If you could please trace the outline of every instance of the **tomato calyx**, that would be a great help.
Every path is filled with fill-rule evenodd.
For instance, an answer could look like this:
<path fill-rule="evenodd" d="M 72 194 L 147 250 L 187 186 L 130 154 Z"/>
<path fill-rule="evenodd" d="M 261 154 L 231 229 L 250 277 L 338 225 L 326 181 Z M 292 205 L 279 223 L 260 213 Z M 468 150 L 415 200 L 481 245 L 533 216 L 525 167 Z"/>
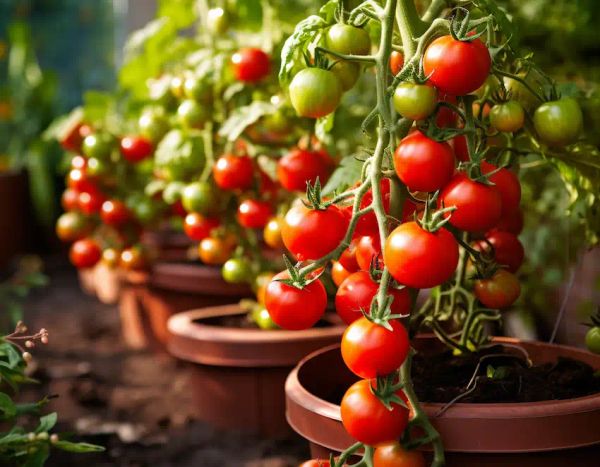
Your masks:
<path fill-rule="evenodd" d="M 396 393 L 404 388 L 404 384 L 398 380 L 398 376 L 397 371 L 384 377 L 376 377 L 376 387 L 373 387 L 372 382 L 369 386 L 371 393 L 377 397 L 386 408 L 387 410 L 392 411 L 394 408 L 392 404 L 396 404 L 408 409 L 407 403 Z"/>
<path fill-rule="evenodd" d="M 451 21 L 450 28 L 450 33 L 454 40 L 465 42 L 471 42 L 477 39 L 486 33 L 486 28 L 479 32 L 470 31 L 470 17 L 471 15 L 468 9 L 461 7 L 456 7 L 454 10 L 455 13 Z"/>
<path fill-rule="evenodd" d="M 283 255 L 283 260 L 287 271 L 289 275 L 289 279 L 272 279 L 274 280 L 296 288 L 301 290 L 313 282 L 319 279 L 324 270 L 322 270 L 316 273 L 312 272 L 308 274 L 302 274 L 300 270 L 295 266 L 291 262 L 287 255 Z"/>
<path fill-rule="evenodd" d="M 323 190 L 318 176 L 315 182 L 312 186 L 309 181 L 307 183 L 306 196 L 307 200 L 302 200 L 303 203 L 307 208 L 315 210 L 326 210 L 330 206 L 334 204 L 333 201 L 323 201 L 321 191 Z"/>
<path fill-rule="evenodd" d="M 433 196 L 429 196 L 425 203 L 425 208 L 422 216 L 419 220 L 415 211 L 415 220 L 422 229 L 428 232 L 435 233 L 450 221 L 451 215 L 446 217 L 447 214 L 451 213 L 457 209 L 456 206 L 444 207 L 441 209 L 434 209 L 439 193 L 437 191 Z"/>

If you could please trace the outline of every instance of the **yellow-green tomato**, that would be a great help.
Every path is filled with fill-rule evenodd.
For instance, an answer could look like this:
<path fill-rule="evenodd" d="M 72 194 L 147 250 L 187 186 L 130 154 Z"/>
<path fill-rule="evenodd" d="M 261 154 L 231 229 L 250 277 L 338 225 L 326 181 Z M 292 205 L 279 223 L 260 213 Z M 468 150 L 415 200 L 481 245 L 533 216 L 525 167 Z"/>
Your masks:
<path fill-rule="evenodd" d="M 219 8 L 213 8 L 208 11 L 207 18 L 207 27 L 210 32 L 214 34 L 224 34 L 228 30 L 229 26 L 229 16 L 226 11 L 222 8 L 218 7 Z"/>
<path fill-rule="evenodd" d="M 251 269 L 250 265 L 246 259 L 242 258 L 231 258 L 224 263 L 222 267 L 222 275 L 225 281 L 229 283 L 236 284 L 246 282 L 250 279 L 251 273 Z"/>
<path fill-rule="evenodd" d="M 343 91 L 347 91 L 352 88 L 358 79 L 360 74 L 360 65 L 356 63 L 345 61 L 339 60 L 331 67 L 331 71 L 336 75 L 339 80 L 342 87 Z"/>
<path fill-rule="evenodd" d="M 366 55 L 370 52 L 371 44 L 370 38 L 368 32 L 364 29 L 356 27 L 351 25 L 338 23 L 330 27 L 326 36 L 326 45 L 329 50 L 343 54 L 362 55 Z"/>
<path fill-rule="evenodd" d="M 575 142 L 582 130 L 583 124 L 583 117 L 581 109 L 576 100 L 572 98 L 564 98 L 559 100 L 547 102 L 538 107 L 534 114 L 533 120 L 536 131 L 542 141 L 550 146 L 564 146 Z"/>
<path fill-rule="evenodd" d="M 279 328 L 275 322 L 272 319 L 266 308 L 262 306 L 258 306 L 253 309 L 251 314 L 252 320 L 256 323 L 259 328 L 266 330 L 271 330 Z"/>
<path fill-rule="evenodd" d="M 401 115 L 406 118 L 414 120 L 421 120 L 426 118 L 434 112 L 437 101 L 437 92 L 435 88 L 426 84 L 405 83 L 401 83 L 396 89 L 393 96 L 393 104 L 396 111 Z"/>
<path fill-rule="evenodd" d="M 289 87 L 290 100 L 298 115 L 303 117 L 318 118 L 328 115 L 336 109 L 340 102 L 342 94 L 342 87 L 340 82 L 336 75 L 331 71 L 323 69 L 311 67 L 302 70 L 295 75 Z"/>
<path fill-rule="evenodd" d="M 600 354 L 600 326 L 595 326 L 590 328 L 586 334 L 585 340 L 586 346 L 590 352 L 592 352 L 596 354 Z"/>
<path fill-rule="evenodd" d="M 493 106 L 489 114 L 490 122 L 493 127 L 499 131 L 504 132 L 515 132 L 523 127 L 525 119 L 525 113 L 523 107 L 518 101 L 511 100 L 507 102 Z"/>

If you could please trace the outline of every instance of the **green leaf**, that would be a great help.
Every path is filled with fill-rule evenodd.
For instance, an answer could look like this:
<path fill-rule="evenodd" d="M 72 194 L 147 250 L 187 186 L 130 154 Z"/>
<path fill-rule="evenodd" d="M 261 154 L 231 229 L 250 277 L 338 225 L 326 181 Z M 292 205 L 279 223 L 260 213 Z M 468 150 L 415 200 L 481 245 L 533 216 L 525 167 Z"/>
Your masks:
<path fill-rule="evenodd" d="M 285 42 L 281 52 L 281 64 L 279 74 L 280 83 L 283 85 L 287 84 L 291 79 L 293 70 L 299 65 L 303 65 L 303 63 L 298 63 L 299 60 L 303 60 L 303 54 L 307 51 L 310 44 L 315 41 L 322 31 L 328 24 L 324 19 L 316 15 L 311 15 L 297 24 L 295 30 Z"/>
<path fill-rule="evenodd" d="M 167 181 L 184 180 L 189 180 L 201 173 L 205 162 L 204 145 L 202 135 L 197 131 L 191 131 L 185 132 L 181 130 L 175 129 L 169 132 L 161 141 L 157 147 L 155 153 L 155 168 Z"/>
<path fill-rule="evenodd" d="M 332 137 L 330 133 L 333 128 L 335 119 L 335 111 L 326 116 L 318 119 L 315 124 L 315 133 L 318 139 L 322 142 L 328 145 L 332 144 Z"/>
<path fill-rule="evenodd" d="M 41 445 L 37 444 L 36 447 L 36 451 L 32 452 L 28 452 L 27 459 L 23 466 L 24 467 L 43 467 L 49 455 L 49 449 L 47 445 Z"/>
<path fill-rule="evenodd" d="M 167 17 L 179 28 L 183 28 L 192 25 L 197 18 L 195 7 L 195 0 L 160 0 L 157 13 L 157 17 Z"/>
<path fill-rule="evenodd" d="M 99 123 L 104 121 L 109 113 L 113 111 L 116 105 L 115 97 L 109 93 L 97 91 L 88 91 L 83 95 L 84 104 L 83 106 L 84 120 L 94 123 Z"/>
<path fill-rule="evenodd" d="M 52 445 L 60 450 L 77 453 L 81 453 L 100 452 L 105 451 L 105 448 L 102 446 L 81 442 L 82 443 L 77 443 L 61 440 L 60 440 Z"/>
<path fill-rule="evenodd" d="M 341 191 L 353 186 L 356 182 L 360 180 L 362 170 L 363 162 L 354 157 L 350 156 L 343 159 L 342 160 L 339 166 L 333 173 L 322 191 L 323 196 L 331 194 L 335 191 Z"/>
<path fill-rule="evenodd" d="M 259 120 L 263 116 L 273 113 L 276 109 L 274 105 L 268 102 L 260 101 L 255 101 L 249 105 L 237 108 L 233 111 L 228 119 L 224 122 L 219 131 L 219 135 L 224 138 L 226 138 L 230 141 L 234 141 L 238 139 L 241 134 L 251 125 Z"/>
<path fill-rule="evenodd" d="M 11 419 L 15 417 L 17 412 L 17 408 L 12 400 L 6 393 L 0 392 L 0 420 L 7 420 Z"/>
<path fill-rule="evenodd" d="M 478 8 L 492 15 L 504 35 L 508 38 L 510 43 L 513 39 L 516 32 L 514 24 L 503 9 L 497 6 L 496 0 L 476 0 L 472 3 Z"/>
<path fill-rule="evenodd" d="M 46 129 L 42 134 L 42 138 L 46 141 L 62 140 L 73 127 L 83 120 L 84 114 L 82 107 L 77 107 L 68 114 L 56 118 Z"/>
<path fill-rule="evenodd" d="M 57 413 L 53 412 L 40 418 L 40 422 L 38 427 L 36 428 L 35 433 L 39 433 L 46 432 L 50 431 L 55 425 L 57 421 Z"/>

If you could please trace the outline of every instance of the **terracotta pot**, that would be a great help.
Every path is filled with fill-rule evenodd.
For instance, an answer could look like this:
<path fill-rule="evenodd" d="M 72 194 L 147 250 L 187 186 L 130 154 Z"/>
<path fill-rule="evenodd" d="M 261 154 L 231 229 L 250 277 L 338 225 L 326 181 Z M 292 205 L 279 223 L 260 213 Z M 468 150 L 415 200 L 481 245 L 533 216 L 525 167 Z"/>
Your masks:
<path fill-rule="evenodd" d="M 120 293 L 119 304 L 123 335 L 126 343 L 133 348 L 153 347 L 159 350 L 164 350 L 167 339 L 167 321 L 176 312 L 210 306 L 237 303 L 240 299 L 252 296 L 249 286 L 228 284 L 222 279 L 220 269 L 195 263 L 172 263 L 162 262 L 155 264 L 149 272 L 129 272 L 124 275 L 124 282 Z"/>
<path fill-rule="evenodd" d="M 196 413 L 199 418 L 221 428 L 238 430 L 270 437 L 286 436 L 291 431 L 285 420 L 285 403 L 284 386 L 286 378 L 292 368 L 305 356 L 316 349 L 339 341 L 345 328 L 335 315 L 327 315 L 326 321 L 330 325 L 301 331 L 267 330 L 219 326 L 219 318 L 245 314 L 238 305 L 231 305 L 194 310 L 174 315 L 169 321 L 170 338 L 168 344 L 168 351 L 179 358 L 193 363 L 192 380 Z"/>
<path fill-rule="evenodd" d="M 94 268 L 86 268 L 84 269 L 77 269 L 78 278 L 80 287 L 85 294 L 95 296 L 96 292 L 96 284 L 94 272 Z"/>
<path fill-rule="evenodd" d="M 193 248 L 194 243 L 184 232 L 178 232 L 168 229 L 161 229 L 154 231 L 144 231 L 141 238 L 141 243 L 156 254 L 156 261 L 186 261 L 189 257 L 190 248 Z"/>
<path fill-rule="evenodd" d="M 23 253 L 27 246 L 27 240 L 29 235 L 28 228 L 30 225 L 27 218 L 30 214 L 27 177 L 26 172 L 22 171 L 14 171 L 10 171 L 0 172 L 0 269 L 6 267 L 15 254 Z"/>
<path fill-rule="evenodd" d="M 600 455 L 600 394 L 570 400 L 548 401 L 531 403 L 455 404 L 439 417 L 433 417 L 444 404 L 422 404 L 442 437 L 446 452 L 447 467 L 505 467 L 596 466 Z M 310 442 L 312 455 L 316 457 L 328 458 L 329 452 L 340 452 L 355 442 L 345 431 L 341 423 L 339 406 L 323 399 L 328 395 L 344 390 L 357 379 L 343 364 L 338 344 L 317 351 L 305 358 L 290 374 L 286 382 L 287 419 L 293 428 Z M 600 357 L 574 348 L 535 342 L 523 342 L 508 338 L 498 338 L 495 342 L 517 344 L 526 350 L 535 363 L 554 361 L 560 356 L 578 359 L 600 370 Z M 416 346 L 432 346 L 431 338 L 419 338 Z"/>

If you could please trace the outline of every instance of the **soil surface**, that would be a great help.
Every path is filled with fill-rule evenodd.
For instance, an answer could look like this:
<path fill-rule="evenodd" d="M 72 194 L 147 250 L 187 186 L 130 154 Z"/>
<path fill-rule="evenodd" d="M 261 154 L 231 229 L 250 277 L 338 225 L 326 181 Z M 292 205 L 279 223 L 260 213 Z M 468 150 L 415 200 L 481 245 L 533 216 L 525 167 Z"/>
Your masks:
<path fill-rule="evenodd" d="M 34 401 L 46 395 L 57 395 L 46 408 L 48 412 L 57 411 L 60 418 L 56 431 L 70 433 L 72 439 L 104 445 L 107 449 L 105 453 L 78 455 L 54 451 L 47 465 L 63 467 L 69 465 L 151 467 L 293 467 L 309 457 L 307 443 L 298 437 L 281 441 L 262 439 L 244 434 L 219 431 L 191 417 L 190 412 L 191 396 L 186 365 L 166 355 L 128 350 L 121 340 L 117 305 L 102 305 L 96 298 L 84 295 L 79 288 L 75 272 L 62 262 L 49 260 L 46 264 L 46 272 L 50 277 L 50 286 L 33 293 L 27 302 L 25 320 L 31 330 L 45 327 L 50 333 L 50 344 L 34 348 L 34 375 L 41 383 L 25 387 L 18 401 Z"/>

